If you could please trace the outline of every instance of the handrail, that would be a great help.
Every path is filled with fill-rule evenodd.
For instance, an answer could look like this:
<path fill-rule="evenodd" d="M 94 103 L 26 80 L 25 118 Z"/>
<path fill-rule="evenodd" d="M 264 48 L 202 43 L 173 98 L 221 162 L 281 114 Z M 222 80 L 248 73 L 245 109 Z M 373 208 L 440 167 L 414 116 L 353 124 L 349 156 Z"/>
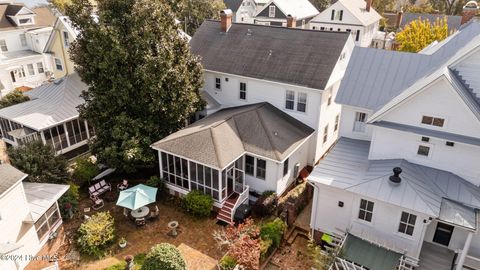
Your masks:
<path fill-rule="evenodd" d="M 245 185 L 245 189 L 243 191 L 239 196 L 239 197 L 233 207 L 231 213 L 231 219 L 233 222 L 234 218 L 235 210 L 236 210 L 238 206 L 242 204 L 247 198 L 248 200 L 249 192 L 249 186 L 247 185 Z"/>

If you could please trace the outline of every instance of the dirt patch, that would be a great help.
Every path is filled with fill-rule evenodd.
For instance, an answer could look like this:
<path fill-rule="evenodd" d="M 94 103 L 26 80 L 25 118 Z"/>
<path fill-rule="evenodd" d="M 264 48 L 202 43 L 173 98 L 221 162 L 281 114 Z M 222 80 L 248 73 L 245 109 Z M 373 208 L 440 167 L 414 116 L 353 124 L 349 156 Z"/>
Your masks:
<path fill-rule="evenodd" d="M 272 270 L 276 269 L 289 270 L 305 270 L 313 268 L 313 261 L 309 255 L 308 248 L 308 239 L 298 235 L 292 245 L 284 244 L 279 249 L 275 254 L 266 269 Z"/>
<path fill-rule="evenodd" d="M 127 245 L 123 250 L 115 242 L 109 250 L 110 256 L 100 260 L 89 259 L 83 256 L 78 264 L 65 259 L 65 255 L 71 251 L 74 246 L 74 235 L 78 227 L 82 223 L 84 213 L 73 219 L 65 222 L 65 231 L 69 232 L 70 238 L 64 246 L 59 250 L 59 264 L 61 269 L 102 269 L 115 264 L 123 260 L 126 255 L 134 255 L 143 252 L 147 253 L 152 246 L 163 242 L 167 242 L 177 246 L 183 243 L 216 260 L 218 260 L 224 255 L 217 247 L 212 235 L 214 231 L 222 228 L 222 226 L 216 224 L 216 220 L 214 216 L 204 219 L 198 219 L 184 212 L 178 205 L 178 200 L 161 200 L 156 203 L 160 211 L 159 219 L 147 222 L 146 226 L 138 228 L 132 221 L 123 215 L 123 208 L 116 206 L 115 202 L 118 195 L 118 191 L 113 191 L 105 195 L 105 206 L 98 211 L 110 211 L 115 220 L 115 233 L 118 238 L 123 237 L 128 241 Z M 167 225 L 169 221 L 177 220 L 179 224 L 178 235 L 176 238 L 167 235 L 170 231 Z M 83 199 L 79 205 L 79 210 L 91 206 L 92 202 L 88 199 Z M 91 211 L 86 215 L 93 215 L 96 211 Z M 154 204 L 148 206 L 153 210 Z"/>

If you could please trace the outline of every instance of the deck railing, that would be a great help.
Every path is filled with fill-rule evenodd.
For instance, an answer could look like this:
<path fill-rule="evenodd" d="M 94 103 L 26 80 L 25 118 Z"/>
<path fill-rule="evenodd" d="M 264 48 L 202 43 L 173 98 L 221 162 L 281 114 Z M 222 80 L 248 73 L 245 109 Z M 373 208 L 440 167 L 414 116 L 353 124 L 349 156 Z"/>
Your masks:
<path fill-rule="evenodd" d="M 419 268 L 419 263 L 418 259 L 404 255 L 400 258 L 400 260 L 399 264 L 397 268 L 399 270 L 412 270 L 417 268 L 418 266 Z"/>
<path fill-rule="evenodd" d="M 234 216 L 235 212 L 238 207 L 239 206 L 248 199 L 249 195 L 249 186 L 247 185 L 245 185 L 245 187 L 242 193 L 240 193 L 239 197 L 236 202 L 233 208 L 232 209 L 231 214 L 231 218 L 232 222 L 234 220 Z"/>

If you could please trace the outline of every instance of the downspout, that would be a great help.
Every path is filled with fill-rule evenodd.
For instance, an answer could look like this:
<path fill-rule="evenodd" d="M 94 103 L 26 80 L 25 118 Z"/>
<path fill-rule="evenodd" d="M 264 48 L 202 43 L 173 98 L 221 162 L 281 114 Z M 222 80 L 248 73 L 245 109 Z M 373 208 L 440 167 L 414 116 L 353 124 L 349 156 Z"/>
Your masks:
<path fill-rule="evenodd" d="M 312 200 L 312 210 L 310 224 L 311 230 L 311 234 L 312 240 L 314 237 L 315 229 L 313 225 L 316 220 L 317 212 L 317 203 L 318 191 L 318 187 L 314 184 L 307 180 L 307 184 L 311 185 L 314 188 L 314 192 Z"/>

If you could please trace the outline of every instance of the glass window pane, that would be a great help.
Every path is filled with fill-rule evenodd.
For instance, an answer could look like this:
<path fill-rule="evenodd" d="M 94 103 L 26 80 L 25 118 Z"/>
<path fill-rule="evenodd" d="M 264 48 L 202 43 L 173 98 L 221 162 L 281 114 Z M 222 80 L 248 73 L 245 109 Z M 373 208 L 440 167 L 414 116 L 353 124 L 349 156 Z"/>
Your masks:
<path fill-rule="evenodd" d="M 190 180 L 195 182 L 197 181 L 196 170 L 196 163 L 192 162 L 189 162 L 190 170 Z"/>
<path fill-rule="evenodd" d="M 412 226 L 407 226 L 406 230 L 406 234 L 411 235 L 413 235 L 414 227 Z"/>
<path fill-rule="evenodd" d="M 406 229 L 406 225 L 404 223 L 400 223 L 399 226 L 399 227 L 398 231 L 402 233 L 404 233 Z"/>
<path fill-rule="evenodd" d="M 203 184 L 204 182 L 204 166 L 199 164 L 197 166 L 197 172 L 198 182 L 199 184 Z"/>
<path fill-rule="evenodd" d="M 62 149 L 64 149 L 68 147 L 67 137 L 65 131 L 63 124 L 56 127 L 58 127 L 58 132 L 60 139 Z"/>
<path fill-rule="evenodd" d="M 212 182 L 211 178 L 212 174 L 211 172 L 211 168 L 207 167 L 205 167 L 205 186 L 211 187 L 212 185 L 211 180 Z"/>
<path fill-rule="evenodd" d="M 166 170 L 167 168 L 167 157 L 166 153 L 162 152 L 161 151 L 161 156 L 162 166 L 163 170 Z"/>
<path fill-rule="evenodd" d="M 187 160 L 183 159 L 181 159 L 182 171 L 182 177 L 187 179 L 188 177 L 188 169 L 187 164 L 188 164 Z"/>
<path fill-rule="evenodd" d="M 409 222 L 408 223 L 412 225 L 415 225 L 416 220 L 416 216 L 411 214 L 410 215 Z"/>
<path fill-rule="evenodd" d="M 212 169 L 212 187 L 217 190 L 219 189 L 219 185 L 218 170 L 216 170 Z"/>
<path fill-rule="evenodd" d="M 254 175 L 254 157 L 247 155 L 245 157 L 245 173 L 249 175 Z"/>
<path fill-rule="evenodd" d="M 86 128 L 85 125 L 85 121 L 83 120 L 79 120 L 80 133 L 82 140 L 84 140 L 88 139 L 87 136 Z"/>

